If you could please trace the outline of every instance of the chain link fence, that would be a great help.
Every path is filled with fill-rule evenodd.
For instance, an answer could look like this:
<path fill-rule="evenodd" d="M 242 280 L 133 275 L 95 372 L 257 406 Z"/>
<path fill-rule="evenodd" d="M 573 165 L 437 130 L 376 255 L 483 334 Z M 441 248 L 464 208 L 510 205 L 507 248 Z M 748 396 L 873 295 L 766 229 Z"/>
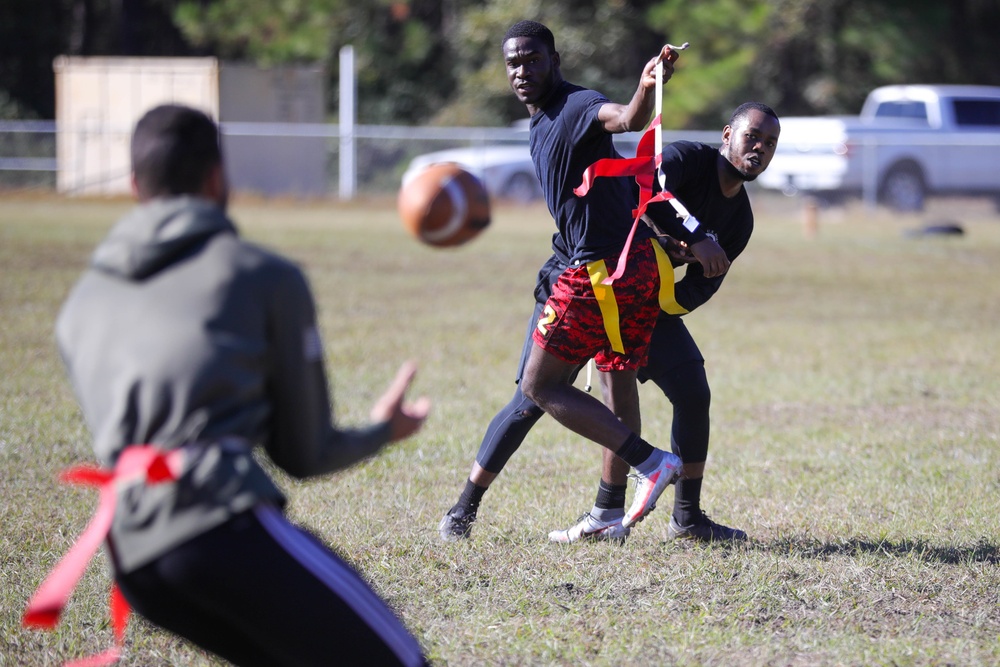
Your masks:
<path fill-rule="evenodd" d="M 346 197 L 395 194 L 405 171 L 414 158 L 426 159 L 428 154 L 449 151 L 442 159 L 456 160 L 485 181 L 493 195 L 502 196 L 510 179 L 525 175 L 535 180 L 528 150 L 527 123 L 507 128 L 382 126 L 356 125 L 350 137 L 342 136 L 338 124 L 223 122 L 220 128 L 234 190 L 258 192 L 267 195 L 344 196 L 344 182 L 351 184 Z M 50 190 L 72 195 L 125 192 L 128 175 L 127 147 L 130 129 L 101 127 L 58 128 L 54 121 L 0 121 L 0 188 Z M 718 143 L 718 132 L 664 132 L 665 141 L 687 139 Z M 305 168 L 322 174 L 309 173 L 310 187 L 301 188 L 294 179 L 274 177 L 274 173 Z M 615 137 L 620 152 L 627 157 L 634 155 L 640 132 Z M 271 169 L 271 178 L 248 172 L 255 165 Z M 351 159 L 344 161 L 342 151 L 350 151 Z M 353 173 L 341 173 L 346 163 Z"/>
<path fill-rule="evenodd" d="M 411 161 L 456 161 L 483 180 L 492 196 L 521 200 L 540 197 L 529 154 L 527 122 L 508 128 L 383 126 L 355 125 L 350 136 L 343 136 L 338 124 L 224 122 L 220 125 L 232 189 L 271 196 L 340 197 L 395 195 Z M 58 128 L 55 121 L 0 121 L 0 190 L 42 190 L 71 195 L 128 193 L 128 128 Z M 948 153 L 976 154 L 978 174 L 996 184 L 993 188 L 979 184 L 975 190 L 1000 206 L 1000 136 L 975 136 L 975 146 L 950 146 Z M 884 185 L 876 178 L 876 151 L 898 149 L 902 137 L 889 137 L 884 145 L 868 142 L 857 148 L 863 159 L 855 160 L 854 188 L 842 194 L 859 197 L 872 208 Z M 797 158 L 796 146 L 784 146 L 755 187 L 788 191 L 793 179 L 784 175 Z M 664 142 L 686 139 L 719 145 L 719 131 L 664 131 Z M 615 136 L 620 154 L 633 157 L 641 132 Z M 971 167 L 938 158 L 931 165 L 950 174 Z M 943 150 L 937 139 L 907 139 L 923 150 Z M 800 187 L 790 189 L 809 196 L 810 192 Z M 523 188 L 527 178 L 535 188 Z M 343 173 L 345 164 L 351 173 Z"/>
<path fill-rule="evenodd" d="M 54 121 L 0 121 L 0 188 L 9 189 L 54 189 L 56 174 L 56 125 Z"/>

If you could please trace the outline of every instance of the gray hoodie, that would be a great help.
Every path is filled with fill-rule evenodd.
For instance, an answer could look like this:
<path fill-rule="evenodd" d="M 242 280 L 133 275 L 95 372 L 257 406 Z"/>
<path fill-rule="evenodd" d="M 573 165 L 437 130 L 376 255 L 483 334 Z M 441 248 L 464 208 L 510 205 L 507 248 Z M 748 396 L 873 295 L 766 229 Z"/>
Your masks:
<path fill-rule="evenodd" d="M 58 344 L 101 462 L 110 467 L 128 444 L 154 444 L 166 450 L 184 446 L 189 456 L 179 481 L 147 487 L 143 482 L 121 487 L 110 539 L 113 560 L 120 571 L 128 572 L 262 501 L 284 505 L 284 497 L 250 453 L 259 443 L 276 464 L 297 478 L 341 469 L 379 450 L 389 439 L 389 424 L 346 430 L 334 428 L 313 299 L 304 275 L 292 262 L 241 240 L 222 209 L 207 200 L 191 197 L 155 199 L 139 206 L 119 221 L 95 251 L 90 265 L 63 306 L 55 329 Z"/>

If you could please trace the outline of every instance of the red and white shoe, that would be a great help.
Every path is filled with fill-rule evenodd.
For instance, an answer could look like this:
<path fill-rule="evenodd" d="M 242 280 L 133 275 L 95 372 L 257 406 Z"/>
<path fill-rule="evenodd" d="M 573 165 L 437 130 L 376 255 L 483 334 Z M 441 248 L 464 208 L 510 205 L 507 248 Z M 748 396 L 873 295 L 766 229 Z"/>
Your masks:
<path fill-rule="evenodd" d="M 677 481 L 681 474 L 683 463 L 679 457 L 669 452 L 662 452 L 662 458 L 659 464 L 652 472 L 647 475 L 636 472 L 637 485 L 633 501 L 622 521 L 622 527 L 628 528 L 644 519 L 647 514 L 655 507 L 657 500 L 667 487 Z"/>

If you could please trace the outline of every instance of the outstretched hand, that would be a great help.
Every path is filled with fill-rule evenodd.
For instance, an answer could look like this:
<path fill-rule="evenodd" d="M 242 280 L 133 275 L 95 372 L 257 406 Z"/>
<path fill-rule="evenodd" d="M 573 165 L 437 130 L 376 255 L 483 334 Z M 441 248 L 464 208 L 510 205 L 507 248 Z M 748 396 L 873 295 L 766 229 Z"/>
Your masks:
<path fill-rule="evenodd" d="M 390 422 L 390 441 L 405 439 L 419 430 L 428 415 L 430 408 L 430 400 L 426 397 L 421 397 L 412 402 L 405 402 L 405 395 L 412 382 L 417 370 L 416 363 L 409 361 L 402 364 L 395 377 L 385 392 L 372 407 L 370 415 L 373 422 Z"/>

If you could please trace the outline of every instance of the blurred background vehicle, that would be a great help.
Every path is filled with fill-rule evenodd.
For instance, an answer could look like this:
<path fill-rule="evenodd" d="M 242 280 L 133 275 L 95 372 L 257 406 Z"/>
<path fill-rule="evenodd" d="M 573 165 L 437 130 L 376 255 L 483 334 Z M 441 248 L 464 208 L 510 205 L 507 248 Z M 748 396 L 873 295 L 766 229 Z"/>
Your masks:
<path fill-rule="evenodd" d="M 872 205 L 878 201 L 897 211 L 922 211 L 929 195 L 970 195 L 992 197 L 1000 208 L 1000 87 L 955 85 L 891 85 L 871 90 L 858 116 L 782 117 L 781 138 L 770 168 L 757 179 L 760 186 L 793 194 L 801 192 L 833 203 L 850 195 L 860 195 Z"/>
<path fill-rule="evenodd" d="M 402 178 L 403 185 L 431 165 L 446 162 L 455 163 L 481 180 L 492 198 L 501 198 L 520 203 L 528 203 L 542 198 L 540 186 L 531 161 L 527 144 L 521 145 L 492 145 L 436 151 L 416 156 L 409 164 Z"/>
<path fill-rule="evenodd" d="M 516 122 L 511 126 L 525 131 L 524 143 L 514 144 L 493 144 L 437 151 L 418 155 L 411 160 L 402 177 L 402 183 L 406 183 L 422 170 L 433 164 L 452 161 L 481 180 L 492 198 L 503 199 L 522 204 L 528 204 L 542 199 L 541 188 L 532 163 L 527 142 L 528 120 Z M 642 132 L 619 134 L 613 137 L 618 152 L 624 157 L 634 157 Z"/>

